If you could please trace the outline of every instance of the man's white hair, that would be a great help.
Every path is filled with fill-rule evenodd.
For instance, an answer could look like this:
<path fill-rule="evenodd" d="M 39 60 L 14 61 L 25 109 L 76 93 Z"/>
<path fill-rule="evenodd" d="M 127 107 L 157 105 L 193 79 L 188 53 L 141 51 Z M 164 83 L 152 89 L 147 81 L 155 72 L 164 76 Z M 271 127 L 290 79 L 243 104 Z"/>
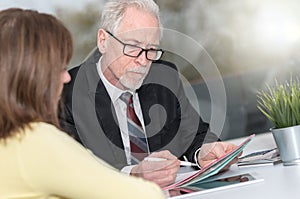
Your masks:
<path fill-rule="evenodd" d="M 102 28 L 111 32 L 114 34 L 117 30 L 121 21 L 123 18 L 127 8 L 130 7 L 135 7 L 139 9 L 141 9 L 154 15 L 157 19 L 159 24 L 160 32 L 160 39 L 162 36 L 162 30 L 163 28 L 160 19 L 159 12 L 159 8 L 157 4 L 152 0 L 110 0 L 110 1 L 106 3 L 103 9 L 100 24 L 100 28 Z"/>

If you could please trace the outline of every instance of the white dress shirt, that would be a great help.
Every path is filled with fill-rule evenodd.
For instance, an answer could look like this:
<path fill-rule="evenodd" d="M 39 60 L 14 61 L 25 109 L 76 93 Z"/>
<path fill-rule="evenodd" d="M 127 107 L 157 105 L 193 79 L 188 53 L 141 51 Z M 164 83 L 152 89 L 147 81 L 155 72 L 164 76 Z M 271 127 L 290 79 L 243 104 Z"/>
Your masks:
<path fill-rule="evenodd" d="M 133 96 L 133 104 L 135 112 L 137 116 L 141 123 L 143 129 L 145 132 L 145 127 L 142 112 L 138 95 L 136 92 L 134 92 L 126 90 L 122 90 L 116 87 L 109 82 L 104 75 L 102 70 L 101 67 L 101 57 L 97 64 L 97 70 L 102 81 L 108 93 L 115 110 L 118 121 L 119 122 L 115 122 L 120 125 L 119 126 L 126 156 L 128 166 L 131 164 L 130 151 L 130 143 L 128 131 L 127 120 L 127 107 L 126 103 L 119 98 L 122 94 L 126 92 L 130 92 Z M 131 170 L 134 165 L 133 166 L 129 166 L 124 167 L 121 171 L 129 174 Z"/>

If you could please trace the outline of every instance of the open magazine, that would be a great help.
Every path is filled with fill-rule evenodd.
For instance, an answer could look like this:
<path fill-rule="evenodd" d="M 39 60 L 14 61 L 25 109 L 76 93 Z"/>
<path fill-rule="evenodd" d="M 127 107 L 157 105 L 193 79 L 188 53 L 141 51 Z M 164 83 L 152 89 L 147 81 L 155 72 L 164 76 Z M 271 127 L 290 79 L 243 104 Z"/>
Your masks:
<path fill-rule="evenodd" d="M 193 184 L 194 183 L 202 181 L 207 178 L 216 174 L 223 168 L 232 160 L 237 156 L 240 154 L 240 153 L 252 139 L 255 135 L 253 134 L 248 137 L 234 150 L 226 154 L 222 157 L 212 162 L 197 172 L 190 176 L 163 188 L 165 190 L 173 189 L 179 187 L 185 187 Z"/>

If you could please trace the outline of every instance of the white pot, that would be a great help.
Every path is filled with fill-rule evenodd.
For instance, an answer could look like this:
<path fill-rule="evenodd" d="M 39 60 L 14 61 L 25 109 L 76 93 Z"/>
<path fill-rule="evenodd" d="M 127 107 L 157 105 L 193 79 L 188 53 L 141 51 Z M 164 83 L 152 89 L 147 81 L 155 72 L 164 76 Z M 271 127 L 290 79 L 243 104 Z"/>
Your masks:
<path fill-rule="evenodd" d="M 279 150 L 280 156 L 284 166 L 293 165 L 295 165 L 300 164 L 300 125 L 297 126 L 294 126 L 285 128 L 275 129 L 272 128 L 271 130 L 276 143 Z"/>

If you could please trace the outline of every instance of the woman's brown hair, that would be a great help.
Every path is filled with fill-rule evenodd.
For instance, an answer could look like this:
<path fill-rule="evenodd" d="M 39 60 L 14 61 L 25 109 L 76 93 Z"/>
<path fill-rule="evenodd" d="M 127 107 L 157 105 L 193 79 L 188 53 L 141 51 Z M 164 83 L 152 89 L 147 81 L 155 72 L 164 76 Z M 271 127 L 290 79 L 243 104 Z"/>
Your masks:
<path fill-rule="evenodd" d="M 71 35 L 64 25 L 54 17 L 50 15 L 31 10 L 25 10 L 14 8 L 0 11 L 0 139 L 12 136 L 31 122 L 46 122 L 58 126 L 57 110 L 58 106 L 58 97 L 61 84 L 61 75 L 67 64 L 70 60 L 73 52 L 73 47 Z"/>

